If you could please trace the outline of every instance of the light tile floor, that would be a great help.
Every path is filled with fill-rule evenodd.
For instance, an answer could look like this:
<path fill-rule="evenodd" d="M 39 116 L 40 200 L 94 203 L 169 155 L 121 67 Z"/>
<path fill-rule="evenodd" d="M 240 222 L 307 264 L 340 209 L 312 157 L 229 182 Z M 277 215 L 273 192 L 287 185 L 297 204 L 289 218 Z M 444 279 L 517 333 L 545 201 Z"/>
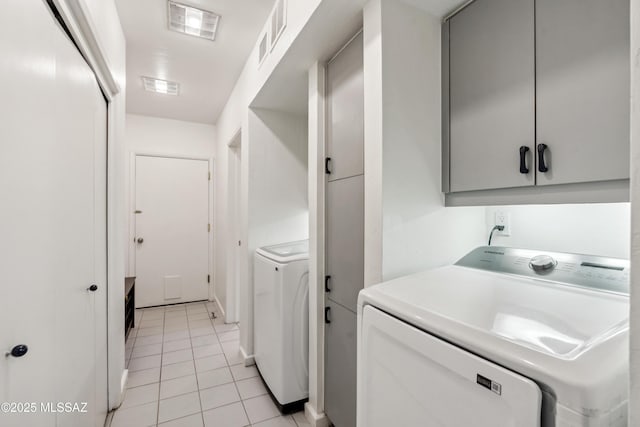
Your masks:
<path fill-rule="evenodd" d="M 265 385 L 259 376 L 255 366 L 245 367 L 239 348 L 239 330 L 237 325 L 224 323 L 215 304 L 210 302 L 202 302 L 136 310 L 136 328 L 132 329 L 126 344 L 126 363 L 129 370 L 128 388 L 122 406 L 110 415 L 107 424 L 111 427 L 146 427 L 151 426 L 174 427 L 310 427 L 302 412 L 286 416 L 281 415 L 269 396 Z M 212 311 L 217 316 L 213 320 L 210 316 Z"/>

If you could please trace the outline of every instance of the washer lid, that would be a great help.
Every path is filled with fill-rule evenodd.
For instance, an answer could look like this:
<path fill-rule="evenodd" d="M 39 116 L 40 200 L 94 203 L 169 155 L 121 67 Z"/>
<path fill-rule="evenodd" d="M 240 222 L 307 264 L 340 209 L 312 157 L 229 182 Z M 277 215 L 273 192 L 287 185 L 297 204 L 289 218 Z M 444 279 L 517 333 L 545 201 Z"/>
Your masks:
<path fill-rule="evenodd" d="M 308 259 L 309 241 L 307 240 L 303 240 L 301 241 L 289 242 L 258 248 L 255 252 L 267 258 L 280 263 L 286 263 L 299 260 Z"/>
<path fill-rule="evenodd" d="M 626 398 L 629 299 L 627 295 L 554 282 L 544 279 L 501 273 L 456 265 L 436 269 L 397 279 L 365 289 L 360 293 L 358 311 L 370 304 L 421 329 L 531 378 L 553 390 L 559 400 L 577 412 L 592 416 Z"/>

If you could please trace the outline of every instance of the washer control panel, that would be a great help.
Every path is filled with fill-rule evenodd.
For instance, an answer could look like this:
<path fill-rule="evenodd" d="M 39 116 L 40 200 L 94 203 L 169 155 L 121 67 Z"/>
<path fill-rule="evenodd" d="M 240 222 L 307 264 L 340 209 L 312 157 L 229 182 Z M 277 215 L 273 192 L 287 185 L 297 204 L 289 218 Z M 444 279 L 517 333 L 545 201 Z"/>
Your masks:
<path fill-rule="evenodd" d="M 510 248 L 504 247 L 485 246 L 477 248 L 458 261 L 455 265 L 484 270 L 518 275 L 560 282 L 567 284 L 625 294 L 629 294 L 629 261 L 622 259 L 564 253 L 536 251 L 525 249 Z"/>

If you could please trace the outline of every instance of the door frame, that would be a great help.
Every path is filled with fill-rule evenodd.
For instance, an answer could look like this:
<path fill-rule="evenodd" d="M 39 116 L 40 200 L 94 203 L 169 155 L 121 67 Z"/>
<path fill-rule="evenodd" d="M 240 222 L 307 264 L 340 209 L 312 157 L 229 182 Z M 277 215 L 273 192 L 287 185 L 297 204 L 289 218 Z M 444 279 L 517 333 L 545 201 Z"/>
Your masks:
<path fill-rule="evenodd" d="M 125 102 L 124 95 L 111 69 L 106 51 L 98 40 L 98 29 L 94 24 L 88 9 L 83 0 L 49 0 L 59 14 L 59 18 L 66 26 L 70 37 L 93 72 L 107 104 L 107 186 L 106 193 L 107 225 L 107 281 L 105 285 L 107 294 L 107 381 L 108 411 L 121 405 L 128 374 L 124 364 L 124 351 L 123 316 L 111 316 L 110 313 L 124 312 L 124 286 L 111 286 L 112 279 L 116 284 L 124 281 L 124 266 L 122 260 L 122 239 L 121 232 L 123 227 L 121 197 L 121 148 L 124 144 L 123 133 Z M 44 0 L 44 7 L 50 7 Z"/>
<path fill-rule="evenodd" d="M 242 130 L 240 127 L 231 139 L 227 145 L 228 164 L 227 173 L 227 200 L 226 200 L 228 224 L 230 225 L 227 243 L 228 254 L 226 277 L 226 307 L 222 307 L 218 300 L 218 304 L 223 312 L 226 323 L 239 322 L 240 304 L 239 291 L 241 279 L 241 262 L 243 255 L 242 245 L 236 245 L 236 240 L 241 241 L 241 226 L 240 221 L 231 221 L 231 214 L 238 218 L 242 209 L 241 206 L 241 196 L 240 192 L 241 188 L 242 176 L 241 170 L 242 166 Z M 231 189 L 235 190 L 235 195 L 232 195 Z"/>
<path fill-rule="evenodd" d="M 131 275 L 135 276 L 136 272 L 136 248 L 134 240 L 135 236 L 136 216 L 135 212 L 136 194 L 136 157 L 140 156 L 173 159 L 206 161 L 208 165 L 208 169 L 210 178 L 208 182 L 208 220 L 211 225 L 211 232 L 208 233 L 208 274 L 210 278 L 208 285 L 208 300 L 212 302 L 215 298 L 214 290 L 215 286 L 215 275 L 211 272 L 215 271 L 215 244 L 217 240 L 217 234 L 214 221 L 215 211 L 214 209 L 215 203 L 214 167 L 215 163 L 214 157 L 201 156 L 195 155 L 170 154 L 145 150 L 131 150 L 129 156 L 129 171 L 130 175 L 129 184 L 129 197 L 128 201 L 129 211 L 127 215 L 128 223 L 128 253 L 129 271 Z"/>

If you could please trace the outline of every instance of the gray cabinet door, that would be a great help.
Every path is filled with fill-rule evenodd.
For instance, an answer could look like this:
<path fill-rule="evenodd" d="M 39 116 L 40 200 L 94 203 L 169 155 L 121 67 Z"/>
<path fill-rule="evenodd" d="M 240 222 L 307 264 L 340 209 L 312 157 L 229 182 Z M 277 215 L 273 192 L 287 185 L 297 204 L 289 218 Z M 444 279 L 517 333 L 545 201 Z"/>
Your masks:
<path fill-rule="evenodd" d="M 624 179 L 629 177 L 629 80 L 629 0 L 537 0 L 536 4 L 537 142 L 548 146 L 545 158 L 548 173 L 538 172 L 537 183 L 541 185 Z"/>
<path fill-rule="evenodd" d="M 356 366 L 357 360 L 356 356 L 357 348 L 357 318 L 356 314 L 335 303 L 328 301 L 326 306 L 329 310 L 327 316 L 330 322 L 325 324 L 326 343 L 325 348 L 326 353 L 325 378 L 325 410 L 331 421 L 335 427 L 356 427 L 356 379 L 357 375 Z"/>
<path fill-rule="evenodd" d="M 364 173 L 364 91 L 363 68 L 363 46 L 362 33 L 359 33 L 327 66 L 327 157 L 331 158 L 329 181 L 336 180 Z"/>
<path fill-rule="evenodd" d="M 450 184 L 452 192 L 525 186 L 534 185 L 533 151 L 534 147 L 535 129 L 534 0 L 477 0 L 450 19 L 449 36 L 450 128 Z M 530 173 L 521 173 L 519 166 L 519 150 L 522 145 L 528 147 L 527 160 Z"/>
<path fill-rule="evenodd" d="M 364 174 L 359 176 L 328 182 L 326 194 L 326 274 L 329 275 L 327 297 L 332 300 L 355 312 L 357 308 L 357 297 L 364 284 Z"/>

